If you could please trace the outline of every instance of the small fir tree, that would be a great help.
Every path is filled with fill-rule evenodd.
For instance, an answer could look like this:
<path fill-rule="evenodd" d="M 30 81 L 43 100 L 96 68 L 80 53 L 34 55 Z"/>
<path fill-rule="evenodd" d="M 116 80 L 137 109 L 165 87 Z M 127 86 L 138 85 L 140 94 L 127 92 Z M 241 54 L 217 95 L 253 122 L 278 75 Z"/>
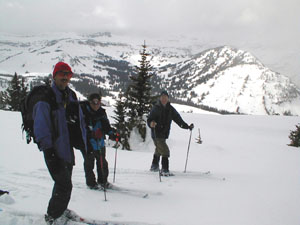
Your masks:
<path fill-rule="evenodd" d="M 2 91 L 0 93 L 0 109 L 6 109 L 6 102 L 5 102 L 7 97 L 6 94 L 6 92 Z"/>
<path fill-rule="evenodd" d="M 150 111 L 152 106 L 153 98 L 150 93 L 152 88 L 151 83 L 150 85 L 150 80 L 154 73 L 151 73 L 152 67 L 149 60 L 146 59 L 150 54 L 146 52 L 147 45 L 144 43 L 142 51 L 140 52 L 141 60 L 139 60 L 140 66 L 137 66 L 136 68 L 138 72 L 137 75 L 130 76 L 131 81 L 132 81 L 127 90 L 127 104 L 126 104 L 129 109 L 129 122 L 131 128 L 136 127 L 138 130 L 144 142 L 145 141 L 146 133 L 146 122 L 145 117 Z"/>
<path fill-rule="evenodd" d="M 28 91 L 28 87 L 25 82 L 25 78 L 23 76 L 21 79 L 21 86 L 20 84 L 21 88 L 20 92 L 21 96 L 21 99 L 25 97 L 27 95 Z"/>
<path fill-rule="evenodd" d="M 292 131 L 291 132 L 289 136 L 289 137 L 291 141 L 292 142 L 288 145 L 290 146 L 299 147 L 300 145 L 300 128 L 299 124 L 297 125 L 296 126 L 296 130 Z"/>
<path fill-rule="evenodd" d="M 48 86 L 51 86 L 51 75 L 48 76 L 43 79 L 43 83 Z"/>
<path fill-rule="evenodd" d="M 133 97 L 129 94 L 130 92 L 131 86 L 129 86 L 125 94 L 126 101 L 125 101 L 126 115 L 127 119 L 127 123 L 129 131 L 132 131 L 134 127 L 138 126 L 137 125 L 137 112 L 135 106 Z"/>
<path fill-rule="evenodd" d="M 115 108 L 114 112 L 116 116 L 112 117 L 115 119 L 116 123 L 112 125 L 117 129 L 117 130 L 120 134 L 120 142 L 122 146 L 122 149 L 130 150 L 130 146 L 129 141 L 130 132 L 128 128 L 127 123 L 125 119 L 126 115 L 125 102 L 124 98 L 121 93 L 119 96 L 119 99 L 116 101 Z"/>
<path fill-rule="evenodd" d="M 12 111 L 20 111 L 20 103 L 23 98 L 27 95 L 27 87 L 25 84 L 25 80 L 24 78 L 20 79 L 16 72 L 15 74 L 10 82 L 8 87 L 6 90 L 6 97 L 5 102 L 8 106 L 8 109 Z"/>

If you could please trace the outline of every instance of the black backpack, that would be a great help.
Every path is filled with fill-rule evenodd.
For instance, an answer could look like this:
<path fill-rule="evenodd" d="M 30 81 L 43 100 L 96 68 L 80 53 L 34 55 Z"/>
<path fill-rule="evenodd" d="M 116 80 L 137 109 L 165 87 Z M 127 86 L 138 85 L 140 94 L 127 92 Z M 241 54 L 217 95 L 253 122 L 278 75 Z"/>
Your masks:
<path fill-rule="evenodd" d="M 35 104 L 40 101 L 46 101 L 50 106 L 50 117 L 53 124 L 52 111 L 56 110 L 58 107 L 56 102 L 56 98 L 55 94 L 50 86 L 46 85 L 42 85 L 40 86 L 35 86 L 21 102 L 21 107 L 20 105 L 21 110 L 22 120 L 22 132 L 25 131 L 27 144 L 29 144 L 32 140 L 38 144 L 35 139 L 34 135 L 33 128 L 34 121 L 32 117 L 33 109 Z M 83 150 L 85 149 L 85 145 L 82 139 L 82 135 L 80 127 L 79 114 L 79 102 L 70 102 L 66 107 L 66 116 L 68 129 L 69 131 L 71 146 L 77 149 Z M 72 95 L 73 99 L 77 100 L 76 93 L 70 89 L 70 94 Z"/>
<path fill-rule="evenodd" d="M 51 87 L 47 85 L 41 85 L 39 86 L 35 86 L 21 102 L 20 109 L 22 117 L 22 132 L 24 132 L 25 130 L 27 144 L 28 144 L 33 140 L 35 144 L 36 142 L 34 136 L 33 130 L 33 126 L 34 122 L 32 116 L 34 106 L 37 102 L 42 101 L 49 103 L 51 111 L 55 109 L 57 107 L 56 98 L 54 93 Z"/>

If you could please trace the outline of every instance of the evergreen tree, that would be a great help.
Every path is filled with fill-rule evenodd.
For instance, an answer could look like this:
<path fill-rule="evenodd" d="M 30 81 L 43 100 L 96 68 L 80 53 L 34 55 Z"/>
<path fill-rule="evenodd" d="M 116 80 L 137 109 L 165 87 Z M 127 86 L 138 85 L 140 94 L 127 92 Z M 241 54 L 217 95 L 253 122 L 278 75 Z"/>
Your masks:
<path fill-rule="evenodd" d="M 6 107 L 6 101 L 5 101 L 7 97 L 6 96 L 6 92 L 2 91 L 0 93 L 0 109 L 5 109 Z"/>
<path fill-rule="evenodd" d="M 48 76 L 43 79 L 43 83 L 48 86 L 51 86 L 51 75 Z"/>
<path fill-rule="evenodd" d="M 115 108 L 114 112 L 116 116 L 112 117 L 115 119 L 116 123 L 112 125 L 117 129 L 117 130 L 120 134 L 120 142 L 122 145 L 122 149 L 130 150 L 130 146 L 129 141 L 130 132 L 126 121 L 125 119 L 126 115 L 125 100 L 121 93 L 119 96 L 119 99 L 116 101 Z"/>
<path fill-rule="evenodd" d="M 289 146 L 300 147 L 300 126 L 296 125 L 296 129 L 295 131 L 291 131 L 290 135 L 289 136 L 289 137 L 291 141 L 291 144 L 290 142 Z"/>
<path fill-rule="evenodd" d="M 6 90 L 6 94 L 5 103 L 8 105 L 8 109 L 12 111 L 20 111 L 20 103 L 23 98 L 27 95 L 27 86 L 25 85 L 25 81 L 24 77 L 20 82 L 20 77 L 19 77 L 16 72 L 9 84 L 8 88 Z"/>
<path fill-rule="evenodd" d="M 21 88 L 20 92 L 21 96 L 21 99 L 25 97 L 27 95 L 28 91 L 28 87 L 25 82 L 25 78 L 23 76 L 21 79 L 21 85 L 20 83 Z"/>
<path fill-rule="evenodd" d="M 144 141 L 146 136 L 146 121 L 145 117 L 150 111 L 152 106 L 153 98 L 150 93 L 152 88 L 150 82 L 150 78 L 154 75 L 151 73 L 152 67 L 149 60 L 146 59 L 150 54 L 146 50 L 146 44 L 144 43 L 142 51 L 140 52 L 141 58 L 139 61 L 140 65 L 135 67 L 138 71 L 137 75 L 130 76 L 131 82 L 127 90 L 127 101 L 126 105 L 129 109 L 130 128 L 137 127 L 140 134 Z"/>
<path fill-rule="evenodd" d="M 126 101 L 125 102 L 125 107 L 127 110 L 126 109 L 127 124 L 130 131 L 132 131 L 133 128 L 137 126 L 137 112 L 135 106 L 133 97 L 129 94 L 130 92 L 131 87 L 129 86 L 125 94 Z"/>

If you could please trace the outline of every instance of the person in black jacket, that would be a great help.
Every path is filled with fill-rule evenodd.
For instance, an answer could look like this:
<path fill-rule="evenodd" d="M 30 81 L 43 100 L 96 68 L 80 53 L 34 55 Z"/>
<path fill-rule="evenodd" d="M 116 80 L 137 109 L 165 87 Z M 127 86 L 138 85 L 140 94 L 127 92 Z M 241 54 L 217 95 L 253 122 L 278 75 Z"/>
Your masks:
<path fill-rule="evenodd" d="M 78 102 L 75 92 L 70 89 L 68 85 L 73 74 L 71 67 L 67 63 L 59 62 L 55 66 L 53 72 L 53 83 L 51 89 L 55 98 L 55 106 L 53 109 L 49 102 L 45 100 L 41 100 L 36 103 L 33 108 L 32 118 L 34 121 L 33 128 L 35 140 L 38 145 L 39 149 L 43 152 L 46 165 L 51 176 L 54 182 L 51 199 L 50 198 L 45 219 L 47 225 L 64 224 L 67 220 L 74 216 L 74 212 L 68 209 L 69 202 L 71 198 L 72 188 L 72 173 L 75 162 L 74 150 L 73 149 L 75 141 L 70 137 L 76 133 L 76 141 L 81 140 L 81 148 L 84 153 L 86 150 L 86 127 L 83 115 Z"/>
<path fill-rule="evenodd" d="M 114 140 L 117 138 L 115 129 L 111 127 L 105 111 L 101 106 L 101 94 L 93 93 L 88 97 L 88 101 L 81 102 L 81 107 L 85 118 L 87 134 L 87 146 L 88 150 L 87 155 L 83 153 L 84 161 L 84 166 L 86 182 L 87 186 L 92 189 L 98 189 L 102 187 L 108 188 L 109 184 L 107 180 L 109 172 L 107 159 L 106 161 L 105 135 L 109 135 L 110 139 Z M 96 177 L 93 171 L 95 162 L 96 159 L 97 173 L 98 177 L 96 182 Z"/>
<path fill-rule="evenodd" d="M 169 103 L 169 96 L 167 91 L 162 91 L 159 100 L 153 107 L 147 119 L 147 123 L 151 130 L 151 135 L 153 139 L 155 146 L 155 151 L 150 171 L 159 171 L 159 166 L 160 156 L 162 156 L 162 163 L 161 161 L 162 166 L 161 175 L 167 176 L 171 175 L 169 171 L 169 162 L 170 152 L 166 140 L 169 136 L 172 119 L 179 126 L 184 129 L 188 129 L 192 130 L 194 127 L 193 123 L 189 125 L 184 122 L 180 115 L 173 106 Z"/>

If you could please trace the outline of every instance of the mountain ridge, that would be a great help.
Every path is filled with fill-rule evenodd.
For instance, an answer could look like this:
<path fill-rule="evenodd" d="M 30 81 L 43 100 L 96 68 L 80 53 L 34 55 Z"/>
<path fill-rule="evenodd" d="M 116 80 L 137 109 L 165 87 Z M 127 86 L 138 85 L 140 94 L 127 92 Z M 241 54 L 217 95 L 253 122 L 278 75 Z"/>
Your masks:
<path fill-rule="evenodd" d="M 286 115 L 300 115 L 300 90 L 287 77 L 273 71 L 266 67 L 255 57 L 251 53 L 225 45 L 200 51 L 204 46 L 199 47 L 199 53 L 193 54 L 197 49 L 191 49 L 192 44 L 180 45 L 176 41 L 171 42 L 156 42 L 146 48 L 150 55 L 150 62 L 153 66 L 155 75 L 152 83 L 156 94 L 162 89 L 168 89 L 171 96 L 177 100 L 200 106 L 209 107 L 234 113 L 271 115 L 275 114 Z M 123 39 L 110 33 L 98 33 L 87 35 L 64 34 L 48 36 L 40 36 L 12 37 L 10 41 L 0 34 L 0 74 L 14 74 L 13 70 L 26 77 L 39 76 L 46 76 L 50 74 L 56 61 L 65 61 L 71 65 L 77 75 L 75 88 L 79 88 L 81 81 L 88 82 L 88 85 L 103 88 L 109 91 L 122 91 L 129 81 L 129 75 L 136 73 L 135 67 L 140 59 L 141 46 L 137 40 Z"/>

